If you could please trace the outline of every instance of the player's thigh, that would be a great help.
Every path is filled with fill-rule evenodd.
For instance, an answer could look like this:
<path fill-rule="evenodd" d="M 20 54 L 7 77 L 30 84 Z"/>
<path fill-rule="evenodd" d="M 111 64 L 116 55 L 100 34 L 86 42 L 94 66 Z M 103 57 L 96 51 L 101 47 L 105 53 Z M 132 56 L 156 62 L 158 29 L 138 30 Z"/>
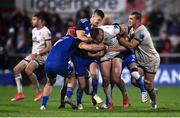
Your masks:
<path fill-rule="evenodd" d="M 28 62 L 24 60 L 21 61 L 13 68 L 14 74 L 18 74 L 19 73 L 23 70 L 25 69 L 28 64 Z"/>
<path fill-rule="evenodd" d="M 110 75 L 111 69 L 111 60 L 109 61 L 105 61 L 100 64 L 100 68 L 103 82 L 103 87 L 108 87 L 108 86 L 110 83 L 111 73 Z"/>
<path fill-rule="evenodd" d="M 34 61 L 30 61 L 32 62 L 28 63 L 27 67 L 25 68 L 25 72 L 29 75 L 31 75 L 33 71 L 37 68 L 38 68 L 39 65 Z"/>
<path fill-rule="evenodd" d="M 116 78 L 119 79 L 121 73 L 121 70 L 122 70 L 122 59 L 121 58 L 114 58 L 112 59 L 112 76 L 114 80 Z M 118 78 L 117 77 L 118 77 Z"/>
<path fill-rule="evenodd" d="M 101 62 L 100 66 L 101 74 L 104 80 L 105 79 L 110 79 L 111 63 L 111 60 L 107 61 Z"/>

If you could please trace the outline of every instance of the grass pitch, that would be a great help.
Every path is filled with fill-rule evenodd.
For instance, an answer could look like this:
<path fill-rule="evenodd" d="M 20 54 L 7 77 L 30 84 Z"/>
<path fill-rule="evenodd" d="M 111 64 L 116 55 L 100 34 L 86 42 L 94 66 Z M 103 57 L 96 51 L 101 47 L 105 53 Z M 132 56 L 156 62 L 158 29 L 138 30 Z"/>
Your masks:
<path fill-rule="evenodd" d="M 180 87 L 160 87 L 159 89 L 159 93 L 157 97 L 158 99 L 158 109 L 156 110 L 151 110 L 149 104 L 149 102 L 145 103 L 141 103 L 140 100 L 140 95 L 139 90 L 133 87 L 129 87 L 128 89 L 130 102 L 131 106 L 127 109 L 122 109 L 122 97 L 119 90 L 118 91 L 116 87 L 113 91 L 113 99 L 115 108 L 113 111 L 105 110 L 96 110 L 91 104 L 91 97 L 84 94 L 83 99 L 83 103 L 84 109 L 82 110 L 72 110 L 70 106 L 67 105 L 65 109 L 58 109 L 60 94 L 59 92 L 60 88 L 56 87 L 55 88 L 52 95 L 49 100 L 48 105 L 46 110 L 44 111 L 39 110 L 40 106 L 40 101 L 36 102 L 33 101 L 34 91 L 31 87 L 26 87 L 24 88 L 25 98 L 24 100 L 16 102 L 11 102 L 10 99 L 14 96 L 16 92 L 16 88 L 14 87 L 0 87 L 0 117 L 22 117 L 20 116 L 29 117 L 51 117 L 49 116 L 56 117 L 171 117 L 169 116 L 175 117 L 179 116 L 180 118 Z M 100 88 L 98 92 L 101 97 L 104 98 L 104 94 L 102 90 L 102 88 Z M 73 97 L 74 101 L 75 99 L 75 94 Z"/>

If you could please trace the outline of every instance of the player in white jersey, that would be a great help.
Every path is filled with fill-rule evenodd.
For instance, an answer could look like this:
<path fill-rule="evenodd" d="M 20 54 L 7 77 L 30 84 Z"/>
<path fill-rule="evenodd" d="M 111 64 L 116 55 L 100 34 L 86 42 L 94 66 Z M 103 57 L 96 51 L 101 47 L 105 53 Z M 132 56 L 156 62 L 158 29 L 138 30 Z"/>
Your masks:
<path fill-rule="evenodd" d="M 117 24 L 113 24 L 115 25 L 106 25 L 98 27 L 98 28 L 102 29 L 104 33 L 104 37 L 103 42 L 104 44 L 109 46 L 109 48 L 108 52 L 106 52 L 104 56 L 100 58 L 100 62 L 101 72 L 103 80 L 103 86 L 107 99 L 108 97 L 109 103 L 107 108 L 109 109 L 113 109 L 113 104 L 111 98 L 111 88 L 110 79 L 112 79 L 120 90 L 123 96 L 123 108 L 127 108 L 129 106 L 128 99 L 127 91 L 123 80 L 121 79 L 120 79 L 122 67 L 122 56 L 120 51 L 125 50 L 127 49 L 121 46 L 120 45 L 117 39 L 116 35 L 122 32 L 120 26 Z M 114 50 L 111 49 L 116 49 L 116 51 Z"/>
<path fill-rule="evenodd" d="M 153 83 L 155 76 L 156 73 L 160 63 L 160 59 L 159 55 L 154 47 L 152 39 L 149 32 L 144 25 L 141 24 L 141 13 L 134 11 L 129 16 L 128 26 L 133 28 L 134 32 L 134 37 L 133 35 L 130 41 L 126 40 L 122 39 L 124 38 L 119 37 L 119 40 L 120 44 L 121 44 L 128 48 L 134 48 L 136 59 L 137 57 L 137 63 L 139 67 L 140 73 L 144 74 L 145 80 L 145 87 L 148 92 L 149 95 L 151 100 L 151 107 L 156 110 L 157 106 L 156 93 L 154 89 Z"/>
<path fill-rule="evenodd" d="M 10 100 L 13 101 L 17 101 L 25 98 L 22 88 L 22 82 L 21 84 L 22 77 L 21 73 L 25 68 L 25 71 L 27 75 L 30 79 L 36 90 L 34 101 L 40 100 L 42 96 L 42 92 L 40 88 L 39 83 L 37 79 L 37 76 L 32 72 L 40 66 L 38 65 L 43 65 L 49 51 L 50 51 L 51 47 L 51 33 L 47 27 L 45 25 L 45 21 L 42 15 L 40 14 L 34 14 L 36 15 L 32 16 L 32 24 L 34 28 L 33 27 L 32 34 L 32 38 L 33 42 L 32 46 L 32 50 L 31 54 L 30 54 L 16 65 L 13 70 L 15 76 L 15 80 L 17 85 L 17 94 Z"/>

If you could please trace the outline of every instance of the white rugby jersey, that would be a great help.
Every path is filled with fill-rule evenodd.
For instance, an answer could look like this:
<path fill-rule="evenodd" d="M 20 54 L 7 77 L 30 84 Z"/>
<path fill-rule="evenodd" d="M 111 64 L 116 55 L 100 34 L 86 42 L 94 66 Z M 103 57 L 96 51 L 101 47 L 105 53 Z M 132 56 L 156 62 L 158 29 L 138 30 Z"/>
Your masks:
<path fill-rule="evenodd" d="M 35 28 L 33 28 L 32 33 L 32 42 L 33 40 L 32 49 L 32 53 L 34 54 L 35 53 L 39 53 L 39 51 L 45 48 L 45 41 L 51 39 L 51 34 L 50 30 L 46 27 L 44 25 L 44 27 L 38 30 L 35 26 Z"/>
<path fill-rule="evenodd" d="M 118 47 L 119 45 L 119 43 L 116 37 L 116 35 L 120 33 L 120 27 L 117 25 L 106 25 L 102 26 L 97 27 L 101 29 L 104 31 L 104 36 L 103 43 L 111 47 Z"/>

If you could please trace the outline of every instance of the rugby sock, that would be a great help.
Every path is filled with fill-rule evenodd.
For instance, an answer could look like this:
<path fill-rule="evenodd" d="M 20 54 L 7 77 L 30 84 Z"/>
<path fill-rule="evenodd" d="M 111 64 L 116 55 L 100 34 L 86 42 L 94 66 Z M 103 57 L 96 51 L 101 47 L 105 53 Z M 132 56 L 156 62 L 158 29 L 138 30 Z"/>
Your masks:
<path fill-rule="evenodd" d="M 97 93 L 98 85 L 98 79 L 93 79 L 92 82 L 93 89 L 92 94 L 94 97 Z"/>
<path fill-rule="evenodd" d="M 76 94 L 77 98 L 77 104 L 81 104 L 83 102 L 81 102 L 83 94 L 83 91 L 79 89 L 78 89 Z"/>
<path fill-rule="evenodd" d="M 66 94 L 67 88 L 66 84 L 65 86 L 64 84 L 61 90 L 61 96 L 60 103 L 63 104 L 64 104 L 64 99 Z"/>
<path fill-rule="evenodd" d="M 18 93 L 23 92 L 22 89 L 22 83 L 21 85 L 22 75 L 21 74 L 17 74 L 15 77 L 15 79 L 17 87 L 17 91 Z"/>
<path fill-rule="evenodd" d="M 71 87 L 67 87 L 66 96 L 71 99 L 73 92 L 73 88 Z"/>
<path fill-rule="evenodd" d="M 40 88 L 39 81 L 38 83 L 37 77 L 33 72 L 32 75 L 29 76 L 30 80 L 31 78 L 32 83 L 35 88 L 37 92 L 41 91 Z"/>
<path fill-rule="evenodd" d="M 41 105 L 46 107 L 49 97 L 50 96 L 43 96 L 42 100 L 42 104 Z"/>
<path fill-rule="evenodd" d="M 155 103 L 157 102 L 156 96 L 156 92 L 154 91 L 154 87 L 153 89 L 149 91 L 148 89 L 147 91 L 152 101 Z"/>
<path fill-rule="evenodd" d="M 105 103 L 107 107 L 109 105 L 109 101 L 107 97 L 106 98 Z"/>
<path fill-rule="evenodd" d="M 144 80 L 142 76 L 138 78 L 137 81 L 140 87 L 141 92 L 147 92 L 144 86 Z"/>

